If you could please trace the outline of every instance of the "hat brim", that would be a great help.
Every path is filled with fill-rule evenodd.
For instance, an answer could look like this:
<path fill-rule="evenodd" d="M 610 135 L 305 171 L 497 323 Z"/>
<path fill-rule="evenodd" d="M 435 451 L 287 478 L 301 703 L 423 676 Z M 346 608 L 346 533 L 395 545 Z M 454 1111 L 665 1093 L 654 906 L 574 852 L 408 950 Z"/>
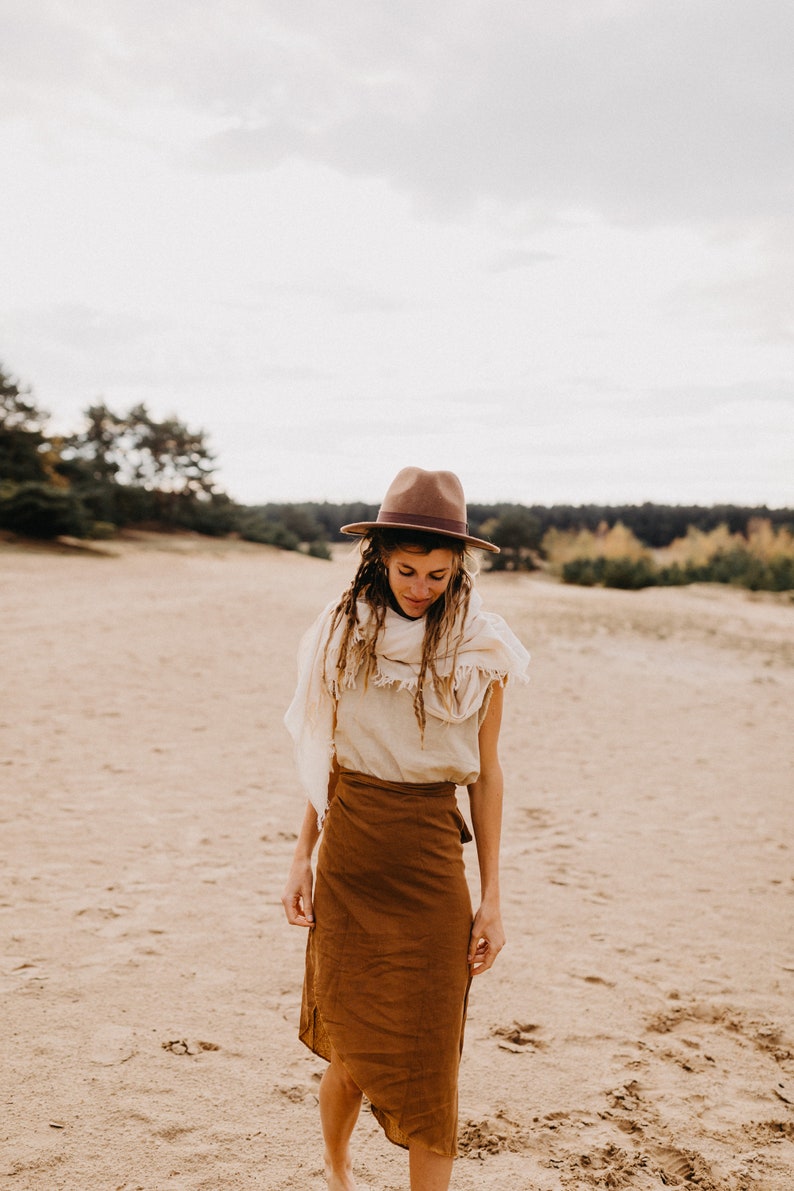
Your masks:
<path fill-rule="evenodd" d="M 500 553 L 500 548 L 494 544 L 470 535 L 457 533 L 425 526 L 420 527 L 407 521 L 401 522 L 387 522 L 372 521 L 349 524 L 341 527 L 340 532 L 352 535 L 365 535 L 372 529 L 404 529 L 462 541 L 473 547 L 495 553 Z"/>

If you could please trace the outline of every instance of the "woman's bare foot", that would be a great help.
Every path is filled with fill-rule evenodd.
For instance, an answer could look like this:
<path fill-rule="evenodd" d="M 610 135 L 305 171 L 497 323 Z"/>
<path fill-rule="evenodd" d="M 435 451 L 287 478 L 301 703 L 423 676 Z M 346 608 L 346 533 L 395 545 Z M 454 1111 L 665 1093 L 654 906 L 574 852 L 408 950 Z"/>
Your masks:
<path fill-rule="evenodd" d="M 324 1173 L 329 1191 L 356 1191 L 357 1185 L 352 1173 L 352 1165 L 348 1162 L 342 1172 L 334 1171 L 327 1157 L 324 1162 Z"/>

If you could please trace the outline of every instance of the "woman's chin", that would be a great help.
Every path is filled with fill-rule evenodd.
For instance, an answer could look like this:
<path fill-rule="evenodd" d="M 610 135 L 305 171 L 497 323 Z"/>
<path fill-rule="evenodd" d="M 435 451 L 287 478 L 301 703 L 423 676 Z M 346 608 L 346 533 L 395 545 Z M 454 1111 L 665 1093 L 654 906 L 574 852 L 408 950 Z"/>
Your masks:
<path fill-rule="evenodd" d="M 430 605 L 429 601 L 414 603 L 402 600 L 398 600 L 399 605 L 404 614 L 413 619 L 418 619 L 425 613 Z"/>

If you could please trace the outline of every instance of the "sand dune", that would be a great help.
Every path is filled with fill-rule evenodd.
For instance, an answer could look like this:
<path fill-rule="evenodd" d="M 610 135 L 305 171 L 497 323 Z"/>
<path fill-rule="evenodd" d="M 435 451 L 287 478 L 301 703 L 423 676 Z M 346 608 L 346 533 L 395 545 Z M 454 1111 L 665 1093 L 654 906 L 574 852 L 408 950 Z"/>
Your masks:
<path fill-rule="evenodd" d="M 286 925 L 278 901 L 302 808 L 281 716 L 291 693 L 296 645 L 303 628 L 351 573 L 348 554 L 328 564 L 266 549 L 184 539 L 115 546 L 117 558 L 0 550 L 2 702 L 0 706 L 0 1010 L 2 1017 L 0 1187 L 34 1191 L 311 1190 L 322 1188 L 316 1093 L 321 1065 L 296 1040 L 304 934 Z M 508 694 L 502 754 L 507 778 L 504 876 L 508 945 L 494 970 L 475 983 L 461 1078 L 461 1157 L 452 1180 L 455 1191 L 559 1191 L 563 1189 L 697 1187 L 704 1191 L 789 1191 L 794 1184 L 794 797 L 794 608 L 784 600 L 711 587 L 626 593 L 560 587 L 541 578 L 485 575 L 478 582 L 488 605 L 504 613 L 533 652 L 532 684 Z M 404 1160 L 367 1114 L 358 1133 L 357 1166 L 361 1186 L 386 1191 L 407 1187 Z"/>

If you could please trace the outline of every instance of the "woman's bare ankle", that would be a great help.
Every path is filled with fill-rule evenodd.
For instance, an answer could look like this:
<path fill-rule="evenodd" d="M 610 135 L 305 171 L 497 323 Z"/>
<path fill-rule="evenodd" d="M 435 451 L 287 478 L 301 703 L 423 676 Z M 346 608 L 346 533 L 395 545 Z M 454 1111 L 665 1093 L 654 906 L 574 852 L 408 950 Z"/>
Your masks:
<path fill-rule="evenodd" d="M 352 1171 L 352 1163 L 348 1155 L 341 1163 L 333 1163 L 327 1151 L 324 1157 L 324 1173 L 329 1191 L 356 1191 L 356 1183 Z"/>

